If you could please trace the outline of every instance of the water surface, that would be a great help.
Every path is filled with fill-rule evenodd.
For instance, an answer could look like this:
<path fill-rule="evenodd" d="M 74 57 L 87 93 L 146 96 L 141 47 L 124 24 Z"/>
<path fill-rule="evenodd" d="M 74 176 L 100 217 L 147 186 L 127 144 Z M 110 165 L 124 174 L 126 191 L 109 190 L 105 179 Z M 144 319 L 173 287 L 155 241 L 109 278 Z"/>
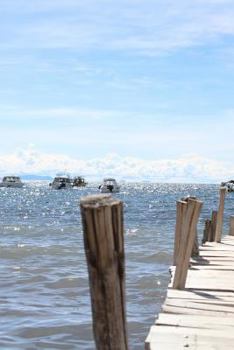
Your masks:
<path fill-rule="evenodd" d="M 92 338 L 92 326 L 87 269 L 84 253 L 79 201 L 81 196 L 97 193 L 97 185 L 92 184 L 85 188 L 58 191 L 50 189 L 47 182 L 30 182 L 22 189 L 0 189 L 0 343 L 0 349 L 17 350 L 51 349 L 90 350 L 95 348 Z M 218 208 L 218 185 L 159 184 L 139 183 L 136 184 L 122 184 L 122 192 L 114 196 L 124 201 L 125 235 L 127 313 L 130 349 L 139 350 L 144 348 L 144 342 L 150 327 L 154 322 L 155 316 L 159 311 L 164 299 L 169 279 L 168 269 L 172 262 L 173 240 L 174 236 L 176 200 L 188 195 L 196 196 L 204 202 L 197 232 L 201 238 L 205 219 L 210 218 L 211 210 Z M 224 232 L 228 231 L 228 219 L 232 212 L 233 193 L 230 193 L 226 201 L 224 224 Z"/>

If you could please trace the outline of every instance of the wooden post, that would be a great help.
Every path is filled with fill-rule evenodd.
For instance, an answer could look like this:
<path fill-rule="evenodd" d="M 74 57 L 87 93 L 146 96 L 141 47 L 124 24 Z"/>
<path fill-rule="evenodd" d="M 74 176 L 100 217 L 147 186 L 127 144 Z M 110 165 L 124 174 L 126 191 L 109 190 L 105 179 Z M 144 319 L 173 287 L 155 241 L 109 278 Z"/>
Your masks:
<path fill-rule="evenodd" d="M 199 247 L 197 234 L 197 232 L 194 240 L 194 244 L 192 250 L 191 256 L 199 256 Z M 196 200 L 197 198 L 193 196 L 188 196 L 180 199 L 182 200 L 180 201 L 183 201 L 187 203 L 188 201 L 188 199 L 192 199 Z M 185 216 L 185 211 L 184 214 Z M 182 224 L 183 226 L 183 223 Z"/>
<path fill-rule="evenodd" d="M 214 242 L 215 238 L 216 227 L 217 223 L 217 211 L 213 210 L 212 213 L 211 221 L 210 234 L 208 237 L 208 241 L 213 242 Z"/>
<path fill-rule="evenodd" d="M 230 216 L 230 224 L 229 235 L 230 235 L 234 236 L 234 216 Z"/>
<path fill-rule="evenodd" d="M 224 204 L 225 198 L 226 188 L 224 187 L 220 187 L 220 198 L 218 211 L 217 215 L 217 219 L 215 235 L 215 242 L 221 242 L 222 231 L 223 223 Z"/>
<path fill-rule="evenodd" d="M 180 200 L 182 201 L 177 201 L 176 206 L 176 222 L 175 233 L 174 246 L 174 250 L 173 265 L 176 265 L 177 263 L 177 259 L 180 245 L 183 223 L 187 206 L 187 202 Z"/>
<path fill-rule="evenodd" d="M 196 230 L 194 242 L 192 249 L 192 251 L 191 256 L 194 257 L 198 257 L 199 255 L 199 246 L 198 239 L 197 230 Z"/>
<path fill-rule="evenodd" d="M 212 228 L 213 226 L 212 219 L 210 220 L 208 220 L 208 228 L 207 241 L 210 242 L 214 242 L 214 237 Z"/>
<path fill-rule="evenodd" d="M 184 289 L 187 275 L 187 271 L 189 266 L 189 261 L 191 256 L 192 250 L 194 244 L 196 232 L 196 228 L 200 212 L 202 206 L 202 202 L 194 199 L 189 198 L 186 212 L 183 225 L 181 237 L 181 241 L 180 248 L 178 254 L 177 263 L 173 283 L 173 288 L 178 289 Z"/>
<path fill-rule="evenodd" d="M 90 290 L 92 307 L 93 321 L 93 331 L 97 350 L 128 350 L 126 325 L 125 302 L 125 278 L 124 255 L 123 220 L 123 206 L 121 201 L 113 199 L 110 195 L 97 195 L 81 198 L 80 204 L 84 235 L 84 243 L 89 275 Z"/>
<path fill-rule="evenodd" d="M 205 222 L 205 225 L 203 233 L 202 244 L 203 244 L 208 241 L 209 227 L 211 224 L 211 220 L 207 219 Z"/>

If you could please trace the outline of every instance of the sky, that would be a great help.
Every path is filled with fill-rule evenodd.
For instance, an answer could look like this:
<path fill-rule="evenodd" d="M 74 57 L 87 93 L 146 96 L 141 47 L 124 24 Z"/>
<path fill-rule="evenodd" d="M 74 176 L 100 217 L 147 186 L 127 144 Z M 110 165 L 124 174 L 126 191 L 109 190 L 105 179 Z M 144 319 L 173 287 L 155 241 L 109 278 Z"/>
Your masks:
<path fill-rule="evenodd" d="M 0 0 L 0 123 L 1 129 L 0 176 L 8 173 L 50 175 L 65 171 L 95 178 L 111 175 L 123 179 L 136 179 L 166 182 L 220 182 L 234 177 L 234 139 L 232 135 L 234 128 L 234 4 L 233 0 L 87 0 Z"/>

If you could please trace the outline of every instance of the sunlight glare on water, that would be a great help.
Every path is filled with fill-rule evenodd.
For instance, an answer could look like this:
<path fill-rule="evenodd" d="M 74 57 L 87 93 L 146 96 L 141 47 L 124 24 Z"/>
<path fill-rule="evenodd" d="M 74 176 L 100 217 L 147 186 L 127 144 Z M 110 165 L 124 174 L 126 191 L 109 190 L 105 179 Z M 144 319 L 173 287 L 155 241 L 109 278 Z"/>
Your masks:
<path fill-rule="evenodd" d="M 92 184 L 85 188 L 58 191 L 50 189 L 47 182 L 28 183 L 23 189 L 0 188 L 0 228 L 1 232 L 0 249 L 0 348 L 9 350 L 62 349 L 90 350 L 95 348 L 93 341 L 90 301 L 87 270 L 84 252 L 79 202 L 81 196 L 97 193 L 97 186 Z M 196 196 L 204 202 L 197 233 L 201 236 L 205 219 L 210 217 L 211 209 L 218 209 L 218 185 L 159 184 L 139 183 L 137 184 L 122 184 L 121 192 L 114 196 L 124 201 L 127 314 L 130 349 L 135 350 L 143 349 L 146 336 L 163 302 L 169 280 L 168 268 L 171 264 L 177 200 L 188 195 Z M 231 213 L 231 199 L 226 201 L 224 228 L 227 232 L 228 217 Z"/>

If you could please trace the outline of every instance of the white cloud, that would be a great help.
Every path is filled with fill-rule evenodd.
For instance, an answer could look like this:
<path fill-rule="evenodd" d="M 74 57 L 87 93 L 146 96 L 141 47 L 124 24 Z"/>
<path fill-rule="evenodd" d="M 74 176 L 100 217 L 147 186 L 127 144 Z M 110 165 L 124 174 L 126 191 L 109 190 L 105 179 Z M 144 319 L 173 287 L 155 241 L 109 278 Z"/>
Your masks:
<path fill-rule="evenodd" d="M 96 49 L 127 50 L 152 55 L 177 49 L 205 44 L 224 35 L 234 35 L 234 24 L 233 20 L 234 10 L 233 2 L 227 0 L 219 1 L 202 0 L 204 1 L 184 0 L 175 1 L 171 0 L 160 0 L 156 2 L 152 0 L 140 1 L 121 0 L 116 3 L 108 1 L 89 1 L 83 2 L 65 1 L 34 1 L 32 6 L 26 1 L 20 1 L 21 6 L 16 4 L 20 2 L 15 0 L 9 4 L 4 3 L 3 8 L 7 15 L 10 11 L 18 11 L 22 16 L 22 22 L 18 21 L 12 26 L 8 22 L 4 25 L 8 28 L 9 36 L 2 45 L 7 47 L 50 48 Z"/>
<path fill-rule="evenodd" d="M 66 108 L 25 109 L 21 107 L 12 108 L 6 106 L 1 108 L 0 114 L 2 135 L 1 136 L 2 145 L 0 153 L 12 152 L 16 147 L 24 147 L 30 143 L 35 143 L 39 149 L 49 152 L 64 153 L 74 157 L 77 153 L 81 159 L 91 158 L 109 153 L 118 153 L 126 157 L 130 154 L 135 157 L 151 159 L 157 159 L 179 158 L 181 154 L 188 153 L 199 154 L 206 158 L 233 161 L 234 149 L 234 144 L 228 134 L 234 127 L 233 109 L 229 109 L 213 115 L 189 115 L 185 116 L 161 114 L 160 113 L 150 114 L 139 112 L 130 112 L 118 110 Z"/>
<path fill-rule="evenodd" d="M 132 157 L 124 157 L 114 154 L 110 154 L 100 158 L 85 160 L 70 157 L 60 154 L 50 154 L 37 151 L 32 144 L 26 149 L 17 150 L 13 153 L 0 156 L 0 174 L 26 174 L 49 175 L 53 176 L 58 172 L 69 172 L 75 174 L 81 174 L 92 180 L 97 180 L 106 176 L 113 176 L 121 180 L 148 180 L 156 182 L 199 182 L 214 183 L 233 178 L 234 174 L 234 165 L 209 159 L 203 158 L 197 155 L 189 155 L 181 157 L 178 159 L 144 160 Z"/>

